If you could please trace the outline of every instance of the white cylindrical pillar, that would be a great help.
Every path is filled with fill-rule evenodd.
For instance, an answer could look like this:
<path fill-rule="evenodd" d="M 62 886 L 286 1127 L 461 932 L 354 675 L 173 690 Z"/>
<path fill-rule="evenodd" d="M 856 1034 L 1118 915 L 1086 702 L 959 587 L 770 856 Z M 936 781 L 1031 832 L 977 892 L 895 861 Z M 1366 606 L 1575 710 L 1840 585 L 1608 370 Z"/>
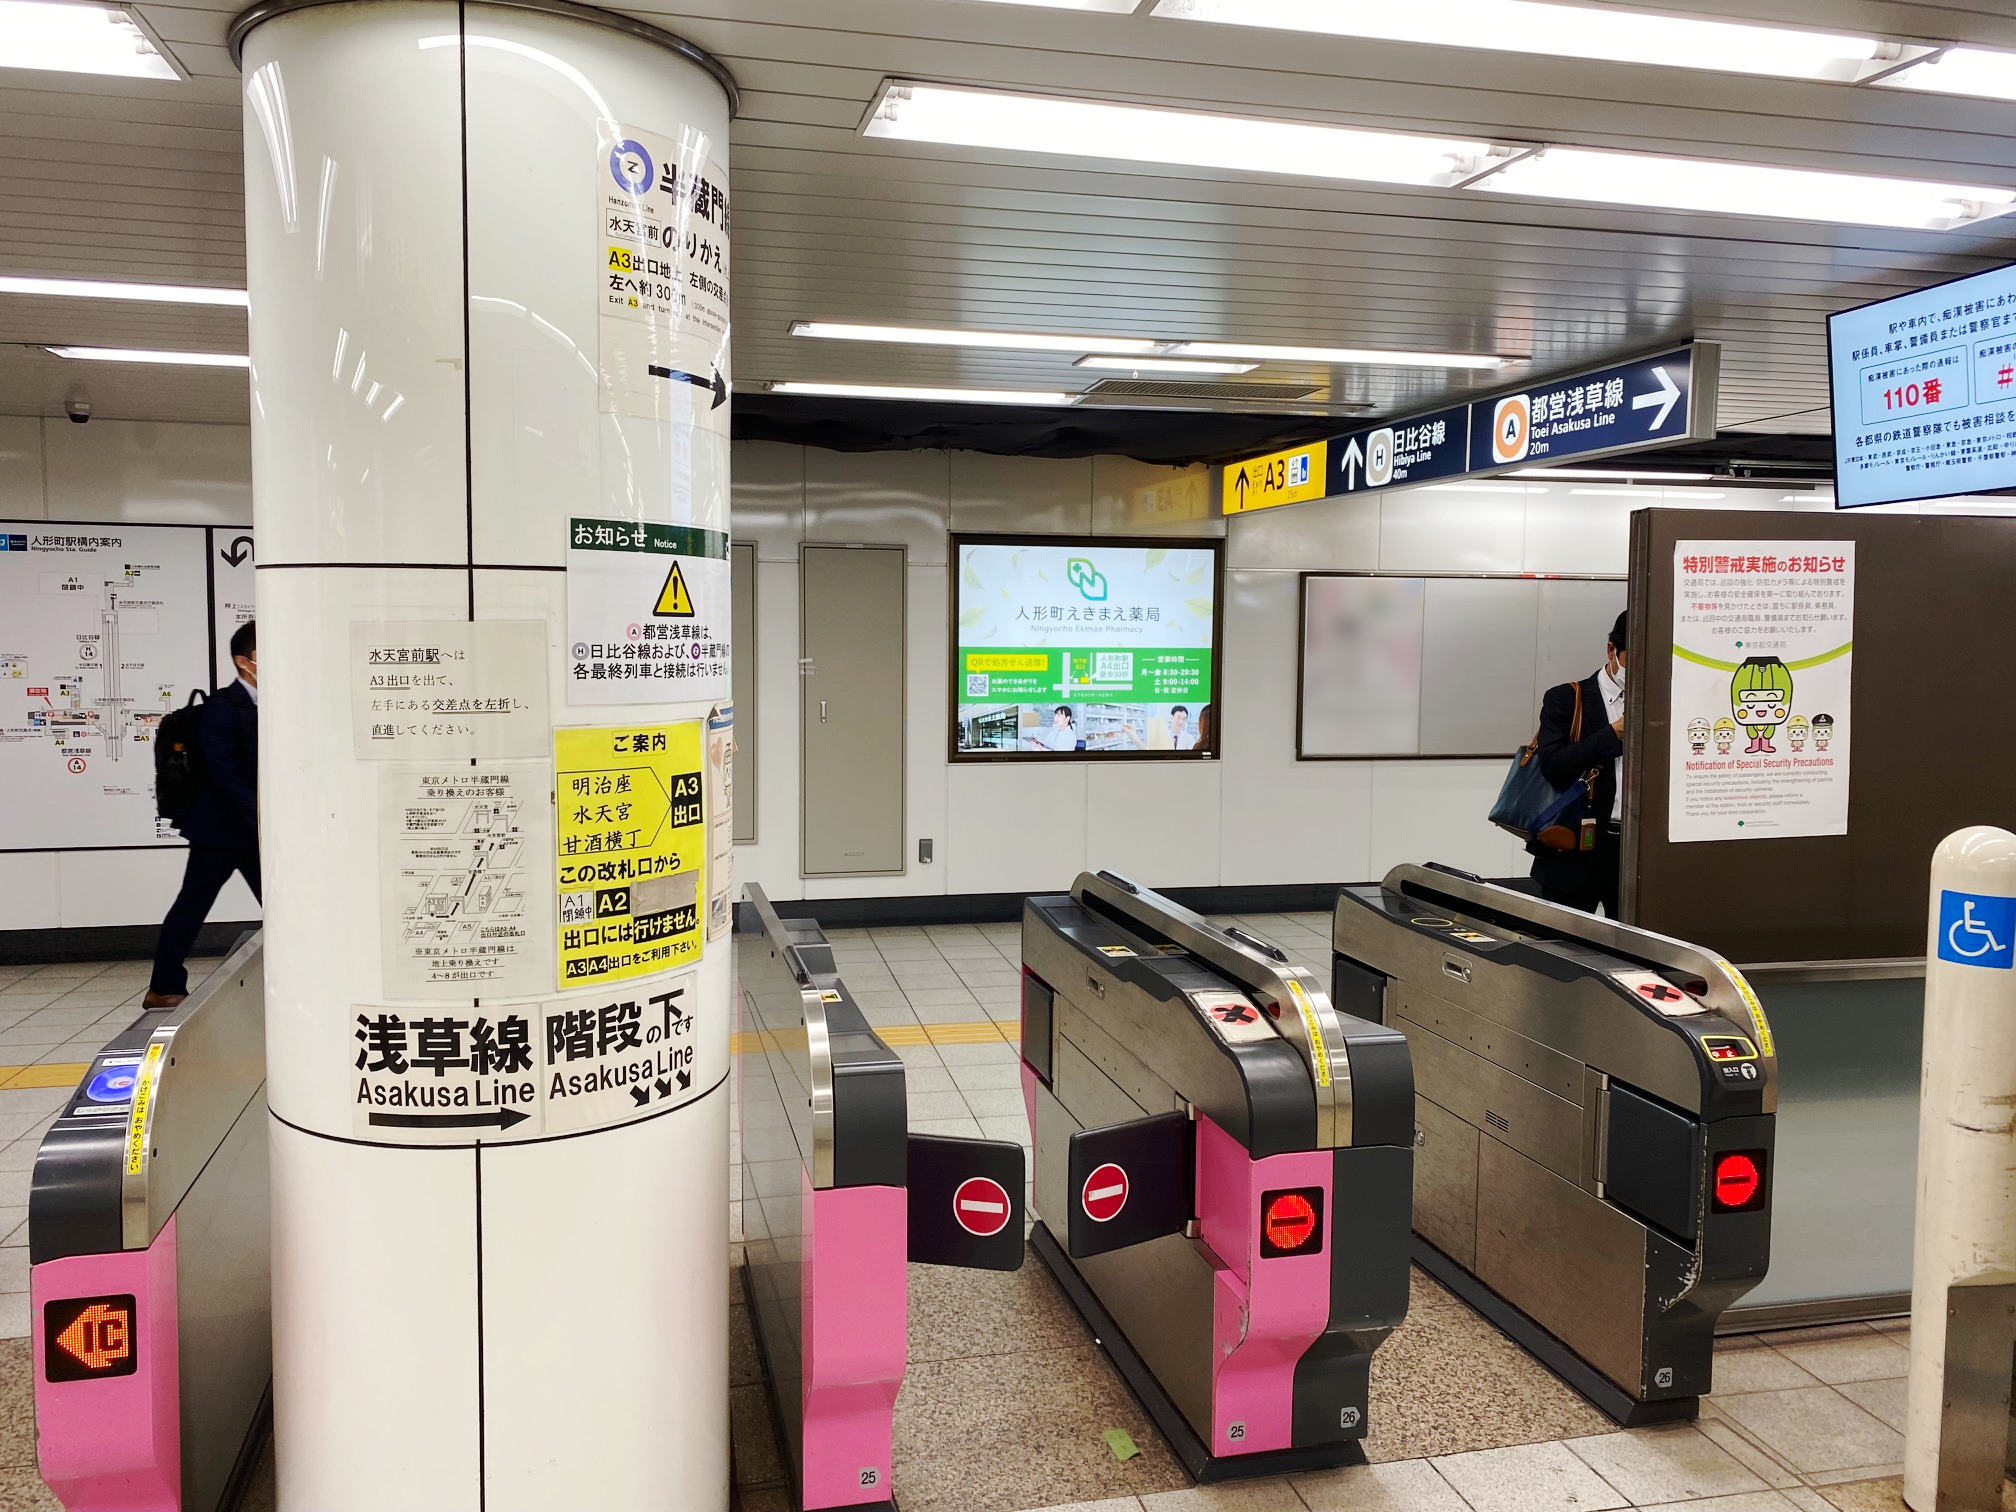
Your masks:
<path fill-rule="evenodd" d="M 643 24 L 564 3 L 280 3 L 241 16 L 230 38 L 242 50 L 259 604 L 277 1456 L 285 1512 L 526 1512 L 724 1507 L 726 1499 L 727 1088 L 730 1008 L 728 722 L 728 130 L 734 84 L 706 54 Z"/>
<path fill-rule="evenodd" d="M 2016 1279 L 2016 834 L 1982 825 L 1956 832 L 1941 843 L 1931 862 L 1904 1483 L 1905 1501 L 1919 1512 L 1985 1512 L 1996 1506 L 2002 1471 L 2010 1365 L 2009 1288 Z M 1980 1465 L 1944 1466 L 1949 1493 L 1960 1481 L 1982 1483 L 1963 1508 L 1941 1497 L 1943 1434 L 1947 1459 L 1981 1460 Z M 1984 1361 L 1968 1363 L 1966 1384 L 1955 1380 L 1947 1348 L 1954 1337 L 1980 1347 Z M 1998 1288 L 1986 1309 L 1964 1305 L 1968 1291 L 1983 1286 Z M 1983 1402 L 1974 1377 L 1983 1377 L 1991 1396 Z"/>

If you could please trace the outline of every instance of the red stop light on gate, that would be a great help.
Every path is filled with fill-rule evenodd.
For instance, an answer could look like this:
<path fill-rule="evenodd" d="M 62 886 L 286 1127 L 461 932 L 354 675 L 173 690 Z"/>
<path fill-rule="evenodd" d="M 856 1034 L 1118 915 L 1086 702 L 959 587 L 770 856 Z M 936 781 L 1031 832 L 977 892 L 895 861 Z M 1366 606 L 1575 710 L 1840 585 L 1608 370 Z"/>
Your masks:
<path fill-rule="evenodd" d="M 1263 1192 L 1261 1199 L 1261 1234 L 1260 1253 L 1263 1258 L 1317 1254 L 1323 1250 L 1323 1190 L 1320 1186 Z"/>
<path fill-rule="evenodd" d="M 1766 1203 L 1765 1170 L 1766 1152 L 1762 1150 L 1721 1152 L 1713 1157 L 1711 1207 L 1714 1212 L 1742 1212 L 1760 1210 Z"/>

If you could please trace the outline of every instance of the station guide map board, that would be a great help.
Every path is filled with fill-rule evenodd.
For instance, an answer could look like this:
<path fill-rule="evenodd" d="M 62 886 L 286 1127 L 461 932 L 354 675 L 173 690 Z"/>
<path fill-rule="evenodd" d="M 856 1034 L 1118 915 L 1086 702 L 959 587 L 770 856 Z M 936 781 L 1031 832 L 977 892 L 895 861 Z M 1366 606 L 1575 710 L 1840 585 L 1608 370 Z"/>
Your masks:
<path fill-rule="evenodd" d="M 163 715 L 214 684 L 213 667 L 225 650 L 242 601 L 250 603 L 250 532 L 197 526 L 134 525 L 115 522 L 0 521 L 0 786 L 7 795 L 0 851 L 126 848 L 181 845 L 179 834 L 155 817 L 153 735 Z M 222 568 L 232 586 L 220 614 L 212 568 Z M 238 565 L 222 560 L 219 551 L 239 554 Z"/>

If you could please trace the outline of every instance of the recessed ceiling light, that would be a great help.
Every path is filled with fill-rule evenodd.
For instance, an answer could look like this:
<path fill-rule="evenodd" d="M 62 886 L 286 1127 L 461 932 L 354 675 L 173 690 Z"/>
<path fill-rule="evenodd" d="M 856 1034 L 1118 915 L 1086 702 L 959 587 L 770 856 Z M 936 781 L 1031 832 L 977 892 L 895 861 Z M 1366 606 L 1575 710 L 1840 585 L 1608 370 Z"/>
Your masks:
<path fill-rule="evenodd" d="M 1506 475 L 1512 477 L 1533 477 L 1572 480 L 1646 481 L 1670 482 L 1675 481 L 1707 481 L 1717 476 L 1709 472 L 1624 471 L 1541 466 L 1516 469 Z"/>
<path fill-rule="evenodd" d="M 1063 9 L 1118 14 L 1130 14 L 1136 7 L 1140 0 L 993 0 L 993 3 L 1006 3 L 1038 6 L 1045 8 Z"/>
<path fill-rule="evenodd" d="M 1876 80 L 1880 86 L 2016 100 L 2016 53 L 1955 47 Z"/>
<path fill-rule="evenodd" d="M 1350 180 L 1429 185 L 1459 182 L 1490 154 L 1492 143 L 1367 130 L 1315 123 L 1245 117 L 893 80 L 885 82 L 861 129 L 866 136 L 961 146 Z"/>
<path fill-rule="evenodd" d="M 149 364 L 249 368 L 249 356 L 237 354 L 187 351 L 107 348 L 51 345 L 44 349 L 53 355 L 68 359 Z"/>
<path fill-rule="evenodd" d="M 1258 364 L 1169 358 L 1142 358 L 1103 356 L 1088 356 L 1078 360 L 1074 365 L 1079 368 L 1174 375 L 1200 376 L 1241 374 L 1253 371 Z"/>
<path fill-rule="evenodd" d="M 802 320 L 791 323 L 791 334 L 806 337 L 902 344 L 938 345 L 990 349 L 1031 350 L 1117 354 L 1154 354 L 1162 344 L 1152 339 L 1042 333 L 999 332 Z"/>
<path fill-rule="evenodd" d="M 2016 191 L 1764 165 L 1556 147 L 1514 161 L 1479 182 L 1477 188 L 1491 192 L 1679 210 L 1934 230 L 1950 229 L 2008 213 L 2016 204 Z"/>
<path fill-rule="evenodd" d="M 249 304 L 246 290 L 201 286 L 150 284 L 0 275 L 0 294 L 8 294 L 244 307 Z"/>
<path fill-rule="evenodd" d="M 1496 369 L 1515 359 L 1486 354 L 1434 353 L 1345 348 L 1309 347 L 1210 342 L 1180 342 L 1167 347 L 1172 354 L 1225 358 L 1250 358 L 1263 361 L 1292 361 L 1331 365 L 1381 365 L 1473 369 Z"/>
<path fill-rule="evenodd" d="M 1209 0 L 1158 0 L 1151 14 L 1157 17 L 1407 42 L 1774 76 L 1854 81 L 1883 48 L 1876 39 L 1717 20 L 1658 15 L 1613 8 L 1519 0 Z"/>
<path fill-rule="evenodd" d="M 32 0 L 0 0 L 0 67 L 174 80 L 182 77 L 176 67 L 125 10 L 100 6 Z"/>
<path fill-rule="evenodd" d="M 767 389 L 774 393 L 837 397 L 1051 407 L 1076 405 L 1082 396 L 1072 393 L 968 388 L 940 388 L 795 381 L 770 382 Z"/>
<path fill-rule="evenodd" d="M 1613 498 L 1644 498 L 1651 491 L 1644 488 L 1570 488 L 1570 496 L 1608 497 Z M 1691 499 L 1719 499 L 1726 496 L 1721 492 L 1699 490 L 1690 487 L 1683 491 Z"/>

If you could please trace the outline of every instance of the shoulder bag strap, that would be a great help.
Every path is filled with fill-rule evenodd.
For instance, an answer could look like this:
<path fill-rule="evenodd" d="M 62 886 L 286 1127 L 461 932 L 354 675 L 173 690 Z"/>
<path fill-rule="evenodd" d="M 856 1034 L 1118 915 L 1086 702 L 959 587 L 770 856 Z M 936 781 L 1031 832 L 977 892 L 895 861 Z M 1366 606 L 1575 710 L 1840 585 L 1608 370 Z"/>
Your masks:
<path fill-rule="evenodd" d="M 1582 739 L 1583 695 L 1581 681 L 1573 683 L 1574 693 L 1574 709 L 1570 737 L 1571 742 L 1578 742 Z"/>

